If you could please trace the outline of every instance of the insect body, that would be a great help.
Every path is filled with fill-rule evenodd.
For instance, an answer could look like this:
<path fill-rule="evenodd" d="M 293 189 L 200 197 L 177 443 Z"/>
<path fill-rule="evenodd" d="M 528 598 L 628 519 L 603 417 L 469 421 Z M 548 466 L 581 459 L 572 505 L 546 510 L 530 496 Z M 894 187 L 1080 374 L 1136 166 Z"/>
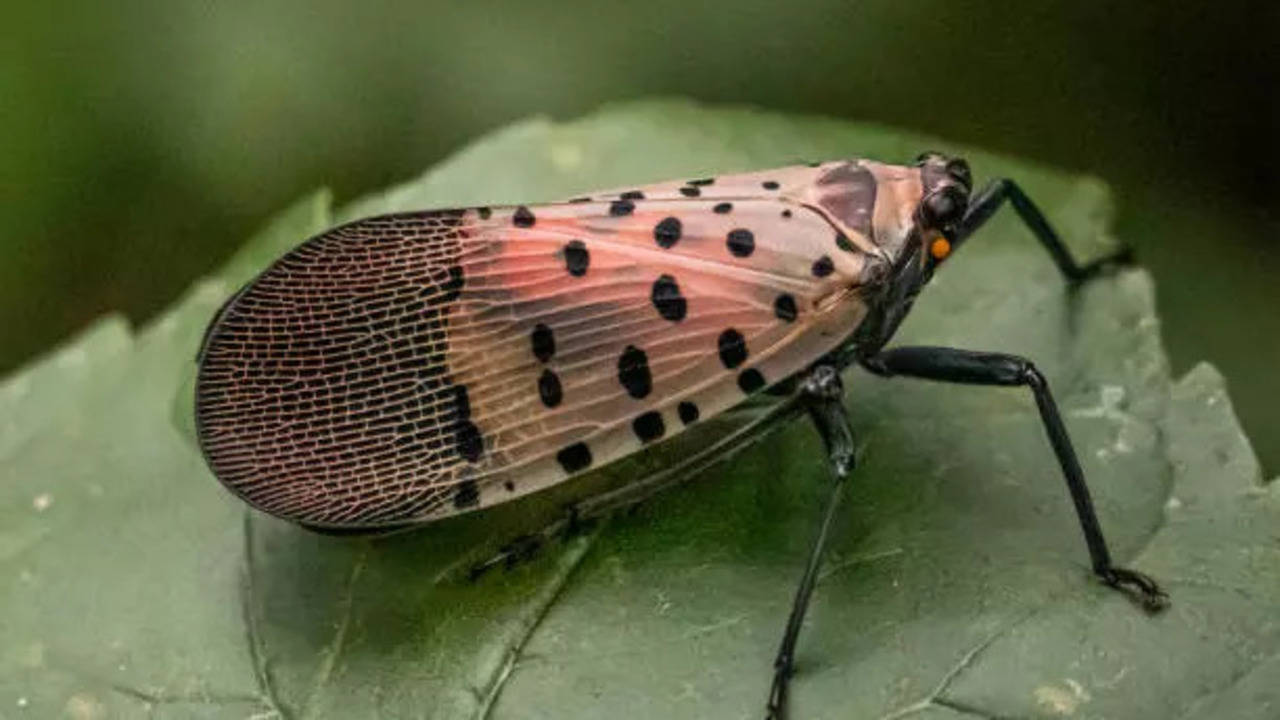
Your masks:
<path fill-rule="evenodd" d="M 867 314 L 869 294 L 904 250 L 923 188 L 919 169 L 842 162 L 606 193 L 572 203 L 410 214 L 359 221 L 312 239 L 276 263 L 228 305 L 214 325 L 202 356 L 198 413 L 206 452 L 217 475 L 255 506 L 284 517 L 322 526 L 373 527 L 423 521 L 506 501 L 638 450 L 738 403 L 744 396 L 801 371 L 845 340 Z"/>
<path fill-rule="evenodd" d="M 799 590 L 779 655 L 769 711 L 782 714 L 795 642 L 843 481 L 854 465 L 853 436 L 839 398 L 840 370 L 855 361 L 874 373 L 990 385 L 1023 385 L 1032 389 L 1082 522 L 1096 572 L 1111 585 L 1134 589 L 1154 608 L 1165 596 L 1148 577 L 1111 565 L 1078 464 L 1045 381 L 1029 360 L 943 348 L 883 348 L 938 265 L 1001 205 L 1009 200 L 1071 281 L 1087 279 L 1116 257 L 1078 267 L 1033 204 L 1010 181 L 997 181 L 971 197 L 971 174 L 965 161 L 930 153 L 908 166 L 849 160 L 602 192 L 563 203 L 407 213 L 360 220 L 312 238 L 273 264 L 227 303 L 210 326 L 200 356 L 196 411 L 201 444 L 212 470 L 230 489 L 260 509 L 316 528 L 374 530 L 421 523 L 503 502 L 556 484 L 681 432 L 785 379 L 797 379 L 795 401 L 806 408 L 826 441 L 835 478 L 826 520 Z"/>

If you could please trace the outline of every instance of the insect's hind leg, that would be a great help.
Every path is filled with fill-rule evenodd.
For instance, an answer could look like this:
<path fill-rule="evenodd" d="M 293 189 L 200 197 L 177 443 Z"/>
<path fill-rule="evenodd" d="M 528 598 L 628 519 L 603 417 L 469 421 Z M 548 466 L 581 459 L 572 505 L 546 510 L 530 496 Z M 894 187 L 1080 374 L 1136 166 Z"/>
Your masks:
<path fill-rule="evenodd" d="M 856 450 L 855 439 L 842 402 L 843 388 L 839 373 L 833 366 L 824 364 L 812 369 L 801 382 L 799 396 L 823 439 L 834 479 L 820 528 L 810 552 L 774 663 L 774 674 L 767 706 L 769 720 L 780 720 L 785 717 L 789 681 L 792 674 L 796 644 L 841 499 L 846 479 L 856 465 Z"/>
<path fill-rule="evenodd" d="M 515 536 L 500 547 L 485 560 L 472 564 L 468 572 L 469 579 L 474 581 L 492 569 L 499 567 L 510 570 L 534 558 L 543 547 L 553 540 L 567 540 L 595 529 L 600 522 L 608 518 L 608 513 L 604 512 L 584 516 L 579 505 L 567 505 L 564 509 L 564 514 L 537 531 Z"/>
<path fill-rule="evenodd" d="M 1161 610 L 1169 604 L 1169 597 L 1152 578 L 1140 572 L 1113 565 L 1079 462 L 1046 380 L 1030 360 L 1017 356 L 939 347 L 903 347 L 887 350 L 860 360 L 864 368 L 885 378 L 896 375 L 956 383 L 996 386 L 1026 386 L 1034 395 L 1044 428 L 1054 450 L 1074 504 L 1091 558 L 1093 570 L 1107 585 L 1135 596 L 1149 613 Z"/>
<path fill-rule="evenodd" d="M 660 471 L 637 481 L 565 506 L 563 515 L 535 531 L 512 539 L 487 558 L 471 566 L 469 576 L 474 580 L 489 570 L 500 567 L 511 568 L 529 560 L 542 547 L 555 540 L 568 538 L 590 529 L 617 513 L 632 510 L 650 497 L 697 477 L 701 471 L 754 443 L 802 409 L 798 394 L 766 411 L 758 414 L 732 431 Z"/>
<path fill-rule="evenodd" d="M 993 181 L 972 197 L 965 214 L 954 231 L 953 246 L 962 242 L 1007 202 L 1012 205 L 1023 222 L 1050 254 L 1063 276 L 1075 286 L 1115 267 L 1132 264 L 1133 256 L 1131 248 L 1125 247 L 1111 254 L 1081 265 L 1075 259 L 1039 209 L 1015 182 L 1004 177 Z"/>
<path fill-rule="evenodd" d="M 471 565 L 468 574 L 469 579 L 474 581 L 489 571 L 499 566 L 510 569 L 533 558 L 545 543 L 549 534 L 556 534 L 544 532 L 538 533 L 531 533 L 517 536 L 500 547 L 498 551 L 485 560 Z M 555 531 L 559 531 L 558 524 Z"/>

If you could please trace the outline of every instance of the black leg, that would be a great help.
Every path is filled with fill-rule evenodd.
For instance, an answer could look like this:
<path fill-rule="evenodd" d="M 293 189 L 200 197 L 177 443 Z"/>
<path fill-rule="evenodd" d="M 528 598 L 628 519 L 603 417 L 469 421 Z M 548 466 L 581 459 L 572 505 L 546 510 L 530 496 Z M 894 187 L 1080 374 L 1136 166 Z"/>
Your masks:
<path fill-rule="evenodd" d="M 1050 254 L 1065 278 L 1073 284 L 1077 284 L 1115 266 L 1129 264 L 1133 261 L 1132 251 L 1127 248 L 1083 265 L 1078 264 L 1037 207 L 1013 181 L 1008 179 L 997 179 L 973 196 L 964 216 L 957 225 L 952 242 L 957 245 L 984 223 L 1008 200 L 1026 225 Z"/>
<path fill-rule="evenodd" d="M 783 638 L 775 659 L 773 680 L 767 707 L 769 720 L 781 720 L 785 717 L 788 686 L 793 669 L 794 654 L 798 636 L 817 578 L 826 545 L 834 522 L 846 479 L 856 463 L 855 440 L 842 403 L 842 383 L 838 373 L 831 365 L 821 365 L 814 368 L 802 381 L 800 389 L 801 398 L 825 443 L 834 478 L 821 526 L 810 552 L 805 569 L 795 595 Z"/>
<path fill-rule="evenodd" d="M 789 399 L 754 417 L 711 444 L 703 447 L 658 471 L 617 488 L 587 497 L 565 507 L 563 516 L 550 522 L 537 531 L 512 539 L 484 560 L 471 566 L 469 576 L 473 580 L 496 567 L 511 568 L 529 559 L 543 546 L 555 540 L 562 540 L 592 527 L 617 513 L 634 510 L 640 503 L 661 492 L 699 477 L 705 469 L 749 446 L 805 409 L 802 397 L 793 390 Z"/>
<path fill-rule="evenodd" d="M 1017 356 L 935 347 L 903 347 L 884 351 L 860 361 L 864 367 L 875 374 L 888 377 L 898 375 L 948 382 L 983 385 L 1027 386 L 1033 393 L 1047 434 L 1055 452 L 1072 498 L 1091 558 L 1094 572 L 1108 585 L 1134 595 L 1149 612 L 1159 611 L 1168 605 L 1168 597 L 1154 580 L 1139 572 L 1113 566 L 1080 465 L 1045 378 L 1029 360 Z"/>

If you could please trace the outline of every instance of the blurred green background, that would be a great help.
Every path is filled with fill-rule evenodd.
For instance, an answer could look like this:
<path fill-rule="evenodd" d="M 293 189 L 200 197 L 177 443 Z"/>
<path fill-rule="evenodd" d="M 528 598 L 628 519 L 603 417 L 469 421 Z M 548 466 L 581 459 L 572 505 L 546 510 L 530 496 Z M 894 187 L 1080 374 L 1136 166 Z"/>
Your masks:
<path fill-rule="evenodd" d="M 1178 373 L 1202 358 L 1216 363 L 1229 379 L 1238 409 L 1270 473 L 1280 469 L 1280 280 L 1280 220 L 1277 209 L 1277 74 L 1273 42 L 1280 24 L 1275 3 L 1120 3 L 1086 0 L 1029 3 L 916 0 L 697 3 L 654 0 L 645 3 L 332 1 L 90 3 L 7 3 L 0 67 L 0 371 L 12 369 L 106 311 L 121 310 L 138 323 L 152 316 L 202 273 L 216 266 L 270 213 L 316 186 L 331 186 L 340 201 L 415 175 L 460 145 L 493 128 L 534 113 L 570 118 L 610 101 L 664 94 L 873 121 L 922 131 L 1104 177 L 1118 193 L 1118 234 L 1134 245 L 1157 279 L 1166 342 Z"/>

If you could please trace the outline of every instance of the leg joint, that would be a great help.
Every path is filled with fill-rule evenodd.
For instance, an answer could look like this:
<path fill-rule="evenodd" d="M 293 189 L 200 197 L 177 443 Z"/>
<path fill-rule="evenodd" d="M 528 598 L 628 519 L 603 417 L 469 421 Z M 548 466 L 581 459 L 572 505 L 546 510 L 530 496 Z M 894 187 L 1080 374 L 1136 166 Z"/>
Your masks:
<path fill-rule="evenodd" d="M 1041 372 L 1031 361 L 1023 359 L 1020 371 L 1020 377 L 1024 383 L 1034 391 L 1046 390 L 1048 386 L 1047 380 Z"/>
<path fill-rule="evenodd" d="M 886 364 L 880 354 L 865 356 L 858 359 L 860 365 L 869 372 L 875 375 L 886 377 L 891 377 L 893 373 Z"/>
<path fill-rule="evenodd" d="M 838 400 L 843 397 L 843 383 L 838 371 L 831 365 L 822 364 L 813 368 L 805 378 L 801 386 L 801 393 L 808 399 L 812 401 L 821 401 Z"/>

